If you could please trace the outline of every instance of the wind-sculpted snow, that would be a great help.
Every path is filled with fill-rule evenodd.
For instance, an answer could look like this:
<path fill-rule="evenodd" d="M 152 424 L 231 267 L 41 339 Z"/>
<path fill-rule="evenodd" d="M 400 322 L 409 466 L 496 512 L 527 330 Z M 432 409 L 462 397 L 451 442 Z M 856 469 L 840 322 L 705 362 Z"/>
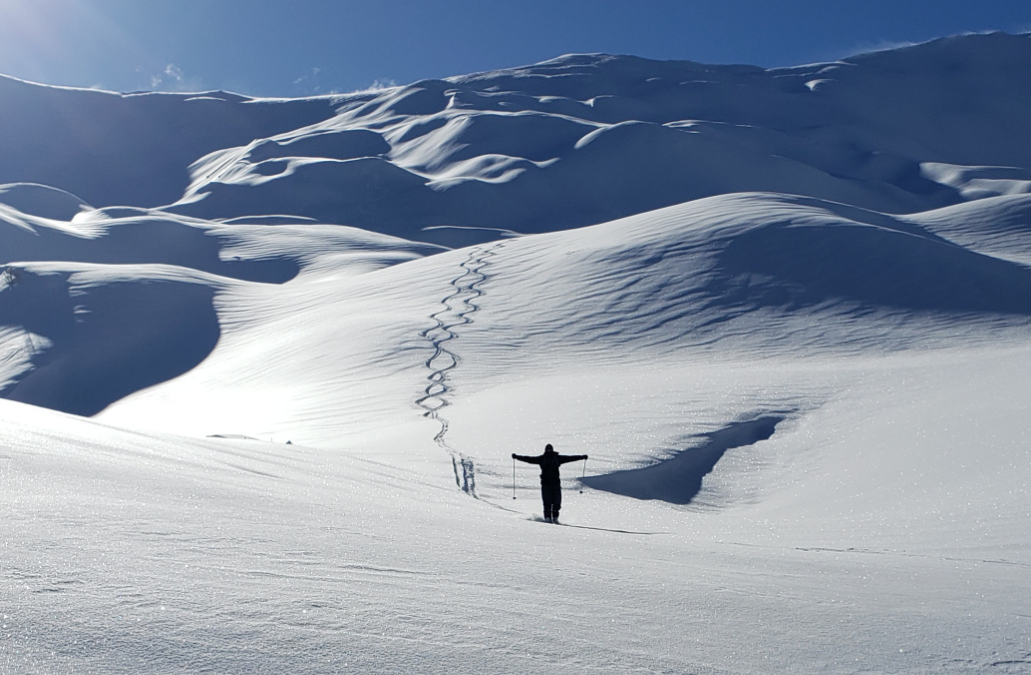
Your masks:
<path fill-rule="evenodd" d="M 892 213 L 918 212 L 962 201 L 1025 190 L 1031 155 L 1021 111 L 1031 106 L 1027 77 L 1031 48 L 1028 37 L 995 34 L 956 38 L 814 66 L 772 70 L 596 55 L 571 56 L 524 68 L 411 84 L 343 103 L 336 117 L 277 137 L 215 152 L 192 165 L 194 180 L 177 211 L 207 218 L 226 218 L 241 212 L 287 212 L 417 238 L 433 238 L 432 226 L 494 227 L 528 233 L 580 227 L 715 194 L 754 191 L 800 194 Z M 337 151 L 341 136 L 350 133 L 367 139 Z M 273 167 L 261 162 L 270 146 L 280 161 Z M 353 151 L 363 142 L 370 146 L 364 158 Z M 959 174 L 934 167 L 955 166 Z M 979 173 L 961 173 L 976 165 Z"/>
<path fill-rule="evenodd" d="M 50 263 L 7 268 L 4 287 L 0 292 L 0 313 L 3 323 L 25 331 L 13 339 L 20 339 L 32 368 L 0 391 L 2 397 L 80 415 L 94 415 L 112 403 L 138 390 L 166 381 L 191 369 L 209 355 L 219 338 L 219 322 L 212 302 L 218 282 L 198 276 L 185 275 L 172 269 L 60 265 Z"/>
<path fill-rule="evenodd" d="M 654 499 L 682 505 L 690 504 L 701 490 L 705 476 L 712 472 L 718 462 L 728 450 L 768 440 L 784 417 L 771 415 L 736 422 L 722 429 L 700 436 L 701 444 L 694 439 L 693 447 L 674 450 L 669 457 L 647 466 L 584 478 L 582 482 L 591 487 L 639 499 Z"/>
<path fill-rule="evenodd" d="M 790 222 L 768 224 L 736 237 L 719 255 L 718 273 L 730 283 L 748 274 L 769 278 L 773 283 L 757 282 L 744 302 L 798 308 L 842 300 L 854 300 L 868 307 L 895 307 L 910 310 L 1013 314 L 1031 317 L 1031 269 L 961 248 L 932 236 L 860 223 L 819 223 Z"/>
<path fill-rule="evenodd" d="M 0 241 L 3 247 L 4 261 L 62 261 L 107 264 L 157 264 L 174 265 L 233 278 L 274 283 L 281 283 L 295 276 L 300 268 L 297 261 L 286 255 L 262 259 L 256 256 L 222 255 L 228 247 L 222 237 L 241 236 L 242 232 L 205 224 L 174 219 L 164 214 L 151 215 L 145 211 L 128 217 L 114 218 L 96 217 L 60 225 L 29 218 L 7 211 L 0 206 Z"/>
<path fill-rule="evenodd" d="M 380 266 L 443 250 L 432 245 L 408 242 L 372 232 L 345 227 L 322 225 L 294 217 L 280 217 L 273 226 L 241 217 L 228 224 L 178 217 L 159 211 L 125 208 L 92 209 L 73 196 L 39 186 L 0 186 L 0 264 L 21 261 L 58 261 L 109 264 L 155 264 L 172 265 L 235 279 L 271 283 L 284 283 L 314 261 L 350 255 L 352 267 Z M 64 208 L 64 220 L 35 215 L 4 205 L 8 194 L 18 194 L 25 202 L 26 187 L 38 188 L 29 192 L 34 201 L 21 206 L 51 213 Z M 80 204 L 81 210 L 67 211 L 72 204 Z"/>
<path fill-rule="evenodd" d="M 1020 196 L 991 198 L 972 203 L 914 215 L 906 219 L 918 224 L 924 229 L 967 249 L 1031 267 L 1031 195 Z"/>
<path fill-rule="evenodd" d="M 53 220 L 70 221 L 83 211 L 93 209 L 90 205 L 71 193 L 47 186 L 29 183 L 14 183 L 16 184 L 0 185 L 0 206 L 7 206 L 21 213 Z"/>
<path fill-rule="evenodd" d="M 327 274 L 356 274 L 418 257 L 438 249 L 350 228 L 307 223 L 270 226 L 240 222 L 230 225 L 193 220 L 137 209 L 96 210 L 69 194 L 38 186 L 0 186 L 0 363 L 0 396 L 68 412 L 91 415 L 129 394 L 185 373 L 203 361 L 215 347 L 222 333 L 215 300 L 244 281 L 280 285 L 307 269 L 318 269 Z M 6 204 L 15 204 L 38 215 L 23 212 Z"/>
<path fill-rule="evenodd" d="M 413 239 L 435 240 L 438 225 L 464 229 L 465 244 L 490 239 L 492 228 L 533 234 L 599 223 L 703 197 L 735 192 L 766 191 L 804 195 L 890 213 L 911 213 L 990 196 L 1026 192 L 1031 184 L 1031 148 L 1024 111 L 1031 108 L 1031 42 L 1027 35 L 993 34 L 956 37 L 822 64 L 770 70 L 604 55 L 572 55 L 535 65 L 332 97 L 290 100 L 256 100 L 221 92 L 198 95 L 121 95 L 38 86 L 8 78 L 0 82 L 5 94 L 0 110 L 0 181 L 39 183 L 70 192 L 97 206 L 160 207 L 207 219 L 286 214 L 359 227 Z"/>
<path fill-rule="evenodd" d="M 500 473 L 491 456 L 497 445 L 463 440 L 468 423 L 462 402 L 496 386 L 504 388 L 527 378 L 544 381 L 554 372 L 588 372 L 682 359 L 840 358 L 936 348 L 955 349 L 1024 339 L 1031 323 L 1031 271 L 1023 264 L 967 248 L 922 224 L 994 222 L 994 214 L 1006 213 L 1018 224 L 1029 198 L 1014 196 L 903 218 L 806 198 L 751 194 L 715 197 L 580 230 L 515 238 L 489 250 L 476 247 L 408 261 L 360 274 L 342 274 L 332 254 L 313 249 L 305 272 L 281 286 L 237 283 L 218 295 L 222 340 L 203 364 L 176 380 L 120 401 L 103 415 L 114 422 L 204 433 L 276 434 L 309 444 L 344 444 L 335 420 L 348 419 L 372 437 L 399 433 L 397 407 L 435 420 L 417 433 L 438 441 L 459 468 L 476 465 L 476 495 L 496 502 Z M 651 459 L 685 432 L 681 429 L 627 453 L 610 448 L 614 468 L 630 468 Z M 788 395 L 749 403 L 749 410 L 809 410 L 825 393 L 798 398 Z M 718 428 L 748 411 L 729 409 L 711 421 Z M 1009 237 L 1015 241 L 1026 226 L 1013 225 Z M 255 399 L 250 391 L 267 388 L 271 395 Z"/>
<path fill-rule="evenodd" d="M 84 322 L 85 329 L 115 331 L 127 324 L 151 337 L 154 372 L 119 390 L 119 397 L 188 370 L 210 354 L 225 322 L 253 325 L 257 317 L 283 317 L 282 336 L 297 334 L 275 357 L 288 363 L 293 353 L 312 359 L 327 348 L 308 342 L 325 331 L 354 336 L 347 324 L 359 297 L 376 303 L 375 316 L 389 317 L 389 338 L 374 338 L 376 348 L 353 360 L 364 371 L 410 350 L 420 330 L 415 317 L 437 316 L 444 333 L 431 339 L 437 354 L 422 359 L 479 359 L 487 372 L 501 373 L 526 361 L 528 354 L 595 354 L 604 359 L 632 359 L 643 349 L 673 354 L 685 349 L 738 350 L 747 354 L 887 350 L 946 344 L 976 343 L 987 334 L 1021 331 L 1031 316 L 1031 272 L 1019 259 L 1030 250 L 1031 197 L 1017 195 L 900 218 L 829 202 L 773 195 L 733 195 L 706 199 L 581 230 L 513 239 L 490 253 L 490 283 L 449 257 L 403 265 L 434 249 L 338 226 L 215 224 L 148 212 L 116 219 L 95 211 L 64 225 L 7 210 L 8 225 L 0 232 L 13 277 L 34 278 L 30 261 L 60 260 L 54 270 L 73 270 L 72 263 L 114 270 L 131 264 L 142 273 L 136 282 L 122 273 L 120 314 L 93 312 L 75 298 L 76 288 L 59 286 L 38 297 L 25 285 L 11 285 L 0 293 L 0 301 L 18 302 L 30 314 L 6 313 L 1 325 L 40 337 L 39 346 L 7 361 L 5 376 L 10 382 L 70 349 L 69 329 L 51 335 L 34 327 L 32 321 Z M 153 307 L 155 287 L 146 281 L 160 265 L 171 266 L 190 288 L 206 287 L 190 309 L 174 302 L 167 307 L 173 324 L 192 325 L 201 311 L 208 329 L 195 331 L 197 345 L 182 345 L 192 355 L 170 371 L 157 367 L 166 351 L 157 331 L 128 317 Z M 75 338 L 75 360 L 118 363 L 119 342 Z M 35 377 L 34 402 L 69 411 L 63 380 Z M 239 284 L 243 281 L 275 282 L 293 288 L 274 295 Z M 450 368 L 431 364 L 431 385 L 449 389 Z M 8 333 L 7 346 L 25 344 L 23 333 Z M 995 234 L 974 246 L 980 226 Z M 301 269 L 311 280 L 299 285 L 289 282 Z M 238 305 L 259 313 L 249 318 L 233 309 Z M 487 302 L 472 324 L 468 312 Z M 218 297 L 223 308 L 216 320 L 212 303 Z M 489 291 L 487 301 L 462 297 Z M 327 392 L 330 401 L 353 387 Z M 259 327 L 252 340 L 261 341 L 268 332 Z M 1010 256 L 993 255 L 1004 244 Z M 449 342 L 460 326 L 461 342 Z M 327 287 L 317 279 L 340 279 Z M 296 319 L 311 311 L 311 321 Z"/>
<path fill-rule="evenodd" d="M 780 351 L 887 349 L 967 339 L 977 340 L 981 330 L 1027 325 L 1031 312 L 1031 271 L 1026 266 L 964 248 L 915 224 L 915 219 L 901 219 L 811 199 L 766 195 L 733 195 L 706 199 L 586 229 L 512 240 L 493 262 L 489 308 L 462 342 L 466 350 L 472 341 L 493 355 L 486 363 L 504 363 L 528 350 L 546 352 L 636 350 L 643 346 L 675 351 L 686 347 L 727 349 L 732 346 L 758 354 Z M 979 210 L 971 205 L 962 217 L 972 220 Z"/>

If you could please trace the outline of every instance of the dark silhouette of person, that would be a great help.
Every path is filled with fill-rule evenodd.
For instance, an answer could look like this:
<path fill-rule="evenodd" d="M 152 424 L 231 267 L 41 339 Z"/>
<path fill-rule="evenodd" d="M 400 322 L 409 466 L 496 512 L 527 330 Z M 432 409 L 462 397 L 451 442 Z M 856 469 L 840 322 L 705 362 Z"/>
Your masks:
<path fill-rule="evenodd" d="M 559 468 L 562 464 L 588 459 L 588 455 L 579 455 L 569 456 L 556 453 L 551 444 L 547 444 L 542 455 L 534 456 L 524 456 L 513 453 L 512 457 L 517 460 L 532 464 L 538 464 L 541 468 L 540 479 L 545 521 L 551 523 L 557 523 L 561 502 L 561 482 Z"/>

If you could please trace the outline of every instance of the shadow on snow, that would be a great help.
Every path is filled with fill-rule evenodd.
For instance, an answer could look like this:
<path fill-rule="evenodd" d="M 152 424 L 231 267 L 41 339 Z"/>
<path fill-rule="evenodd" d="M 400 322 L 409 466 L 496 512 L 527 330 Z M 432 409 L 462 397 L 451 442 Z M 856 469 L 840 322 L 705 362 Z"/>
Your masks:
<path fill-rule="evenodd" d="M 691 502 L 701 489 L 704 476 L 711 472 L 727 450 L 752 444 L 771 438 L 776 427 L 786 417 L 779 415 L 769 415 L 752 420 L 733 423 L 719 430 L 702 436 L 706 441 L 700 446 L 680 451 L 669 458 L 645 467 L 587 477 L 581 482 L 592 488 L 644 500 L 660 500 L 683 506 Z"/>

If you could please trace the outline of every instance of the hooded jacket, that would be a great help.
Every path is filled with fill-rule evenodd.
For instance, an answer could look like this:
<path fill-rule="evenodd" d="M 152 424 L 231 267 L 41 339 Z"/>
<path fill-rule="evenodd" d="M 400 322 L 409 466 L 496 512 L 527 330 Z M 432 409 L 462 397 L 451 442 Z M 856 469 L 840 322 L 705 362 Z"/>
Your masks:
<path fill-rule="evenodd" d="M 576 455 L 572 456 L 559 454 L 553 450 L 546 449 L 542 455 L 534 456 L 526 456 L 513 454 L 513 458 L 527 463 L 536 464 L 541 467 L 541 471 L 540 480 L 542 485 L 561 485 L 559 467 L 563 464 L 587 459 L 588 455 Z"/>

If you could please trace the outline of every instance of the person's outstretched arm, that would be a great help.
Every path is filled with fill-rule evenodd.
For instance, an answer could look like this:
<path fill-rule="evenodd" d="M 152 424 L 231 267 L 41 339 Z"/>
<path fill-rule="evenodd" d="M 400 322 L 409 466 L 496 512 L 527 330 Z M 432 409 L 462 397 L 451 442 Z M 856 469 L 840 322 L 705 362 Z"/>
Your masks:
<path fill-rule="evenodd" d="M 540 456 L 525 456 L 512 453 L 512 458 L 524 462 L 534 464 L 540 464 Z"/>
<path fill-rule="evenodd" d="M 587 460 L 589 456 L 585 455 L 579 455 L 573 456 L 559 455 L 559 463 L 562 464 L 576 461 Z"/>

